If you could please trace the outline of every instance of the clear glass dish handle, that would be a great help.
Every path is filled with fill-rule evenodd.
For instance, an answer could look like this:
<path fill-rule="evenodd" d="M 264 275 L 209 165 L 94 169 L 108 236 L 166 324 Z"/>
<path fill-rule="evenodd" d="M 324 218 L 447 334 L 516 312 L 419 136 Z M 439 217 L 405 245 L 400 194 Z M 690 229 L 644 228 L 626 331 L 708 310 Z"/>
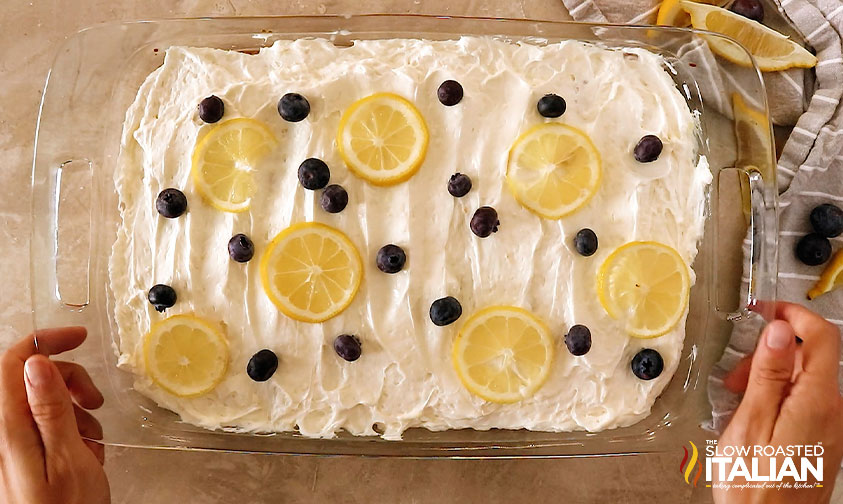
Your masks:
<path fill-rule="evenodd" d="M 34 323 L 36 329 L 47 326 L 85 325 L 84 309 L 90 304 L 91 231 L 92 189 L 92 162 L 87 159 L 73 159 L 60 162 L 42 162 L 36 154 L 32 179 L 32 221 L 30 258 L 32 307 L 35 318 Z"/>
<path fill-rule="evenodd" d="M 776 299 L 778 242 L 777 220 L 777 194 L 774 176 L 766 176 L 754 165 L 741 168 L 721 170 L 720 176 L 734 170 L 738 171 L 741 181 L 741 204 L 747 224 L 745 237 L 743 241 L 742 280 L 738 306 L 732 309 L 723 309 L 720 297 L 716 295 L 718 312 L 727 320 L 734 321 L 745 319 L 756 313 L 766 319 L 772 318 L 774 310 L 773 305 Z M 722 237 L 719 231 L 715 241 L 717 251 L 731 249 L 721 245 Z M 719 284 L 721 271 L 719 271 L 714 283 Z M 715 290 L 720 286 L 714 285 Z"/>

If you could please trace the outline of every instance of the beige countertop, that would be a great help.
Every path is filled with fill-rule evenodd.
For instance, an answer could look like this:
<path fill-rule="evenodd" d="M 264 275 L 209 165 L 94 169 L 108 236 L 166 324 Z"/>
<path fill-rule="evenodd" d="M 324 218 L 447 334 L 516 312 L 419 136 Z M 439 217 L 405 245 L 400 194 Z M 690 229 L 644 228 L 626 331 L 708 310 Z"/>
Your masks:
<path fill-rule="evenodd" d="M 115 503 L 144 504 L 179 502 L 199 503 L 226 502 L 254 503 L 283 502 L 546 502 L 711 502 L 707 489 L 693 491 L 679 476 L 681 445 L 669 454 L 551 460 L 494 460 L 478 461 L 375 459 L 188 452 L 108 447 L 106 466 Z M 284 2 L 237 0 L 158 0 L 109 2 L 101 0 L 6 0 L 0 18 L 0 93 L 3 105 L 0 115 L 0 222 L 0 276 L 5 284 L 0 294 L 0 349 L 32 329 L 29 284 L 29 180 L 35 124 L 44 81 L 56 46 L 82 27 L 108 21 L 190 16 L 307 14 L 379 12 L 494 16 L 561 20 L 569 18 L 560 0 L 498 0 L 453 2 L 446 0 L 392 0 L 351 2 L 347 0 L 291 0 Z M 702 430 L 689 425 L 686 438 L 702 444 L 707 436 Z"/>

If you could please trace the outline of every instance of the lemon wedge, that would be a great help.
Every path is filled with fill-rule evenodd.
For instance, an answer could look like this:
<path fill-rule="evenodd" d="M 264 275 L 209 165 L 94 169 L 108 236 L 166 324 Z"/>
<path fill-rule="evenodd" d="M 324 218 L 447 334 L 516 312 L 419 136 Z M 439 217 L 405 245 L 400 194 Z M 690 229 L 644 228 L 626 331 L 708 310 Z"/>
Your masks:
<path fill-rule="evenodd" d="M 785 36 L 759 23 L 720 7 L 685 1 L 681 1 L 681 8 L 691 15 L 691 23 L 694 28 L 711 31 L 731 37 L 745 47 L 751 53 L 761 71 L 776 71 L 794 67 L 809 68 L 817 64 L 817 58 L 797 43 Z M 734 63 L 744 66 L 751 66 L 751 59 L 742 49 L 730 41 L 721 38 L 702 35 L 707 41 L 713 52 Z"/>
<path fill-rule="evenodd" d="M 650 338 L 662 335 L 670 331 L 681 319 L 688 303 L 690 286 L 688 267 L 675 249 L 656 242 L 636 241 L 626 244 L 613 251 L 602 265 L 598 273 L 598 296 L 601 304 L 612 318 L 624 320 L 626 332 L 636 337 Z"/>
<path fill-rule="evenodd" d="M 260 161 L 277 145 L 277 141 L 267 125 L 260 121 L 248 118 L 237 118 L 220 123 L 212 127 L 196 145 L 192 158 L 192 177 L 199 192 L 206 201 L 217 209 L 228 212 L 240 212 L 248 209 L 256 189 L 252 173 Z"/>
<path fill-rule="evenodd" d="M 681 0 L 664 0 L 660 5 L 658 10 L 656 24 L 660 26 L 666 26 L 685 27 L 690 26 L 691 22 L 690 17 L 681 6 Z M 713 4 L 723 4 L 722 0 L 702 0 L 697 3 Z"/>
<path fill-rule="evenodd" d="M 337 136 L 337 143 L 340 155 L 353 173 L 375 185 L 383 186 L 396 184 L 405 181 L 417 172 L 425 158 L 429 138 L 426 123 L 416 107 L 406 99 L 393 93 L 376 93 L 353 103 L 342 115 Z"/>
<path fill-rule="evenodd" d="M 157 385 L 171 394 L 181 397 L 196 397 L 209 392 L 221 382 L 227 370 L 229 358 L 228 346 L 225 338 L 216 326 L 193 315 L 175 315 L 153 325 L 145 338 L 143 348 L 144 362 L 147 373 Z"/>
<path fill-rule="evenodd" d="M 357 292 L 363 275 L 362 262 L 356 248 L 342 232 L 321 223 L 300 223 L 283 230 L 273 239 L 261 260 L 260 271 L 263 287 L 267 295 L 280 311 L 294 319 L 305 322 L 321 322 L 336 316 L 350 304 Z"/>
<path fill-rule="evenodd" d="M 510 150 L 506 178 L 510 190 L 521 204 L 541 217 L 552 219 L 558 219 L 575 211 L 586 203 L 596 193 L 601 177 L 601 157 L 588 135 L 574 127 L 559 123 L 544 123 L 529 129 L 516 140 Z"/>
<path fill-rule="evenodd" d="M 472 393 L 490 402 L 503 403 L 516 402 L 530 396 L 541 387 L 549 373 L 553 359 L 554 347 L 550 332 L 543 322 L 526 310 L 510 306 L 492 306 L 477 312 L 463 326 L 453 345 L 452 359 L 457 373 L 464 386 Z"/>
<path fill-rule="evenodd" d="M 753 166 L 761 170 L 762 174 L 769 174 L 772 162 L 771 158 L 773 150 L 769 118 L 763 112 L 748 105 L 739 93 L 733 93 L 732 97 L 735 131 L 738 154 L 736 166 L 742 168 Z"/>
<path fill-rule="evenodd" d="M 807 293 L 808 299 L 814 299 L 819 296 L 837 288 L 843 287 L 843 249 L 840 249 L 835 255 L 829 264 L 824 270 L 815 286 Z"/>
<path fill-rule="evenodd" d="M 738 157 L 734 166 L 744 169 L 757 169 L 762 175 L 767 176 L 773 171 L 774 166 L 771 160 L 773 149 L 769 119 L 763 112 L 747 104 L 739 93 L 733 93 L 732 98 L 734 121 L 734 127 Z M 751 199 L 748 179 L 744 176 L 740 176 L 740 182 L 742 197 L 742 208 L 745 215 L 748 219 L 751 211 Z"/>
<path fill-rule="evenodd" d="M 669 26 L 686 27 L 690 25 L 690 18 L 687 13 L 683 10 L 680 4 L 680 0 L 664 0 L 660 5 L 658 10 L 656 24 L 660 26 Z"/>

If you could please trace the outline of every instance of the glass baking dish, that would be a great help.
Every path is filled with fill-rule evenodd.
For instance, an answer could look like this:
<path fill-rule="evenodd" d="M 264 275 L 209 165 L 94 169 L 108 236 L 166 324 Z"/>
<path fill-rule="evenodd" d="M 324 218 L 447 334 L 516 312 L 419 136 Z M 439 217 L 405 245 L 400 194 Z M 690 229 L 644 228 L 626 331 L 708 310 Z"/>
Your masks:
<path fill-rule="evenodd" d="M 33 195 L 31 265 L 34 326 L 85 325 L 89 330 L 89 341 L 68 356 L 87 367 L 107 398 L 100 414 L 107 444 L 167 448 L 310 454 L 421 457 L 556 457 L 640 453 L 674 448 L 681 442 L 679 426 L 700 423 L 693 404 L 705 396 L 703 355 L 713 352 L 706 333 L 725 321 L 754 315 L 746 308 L 756 300 L 775 300 L 777 234 L 775 162 L 773 149 L 741 153 L 732 133 L 731 93 L 737 93 L 755 109 L 763 127 L 770 128 L 764 86 L 757 69 L 720 61 L 709 53 L 704 38 L 721 36 L 687 29 L 501 19 L 439 17 L 410 15 L 364 15 L 352 16 L 220 18 L 179 19 L 108 24 L 80 31 L 60 47 L 48 76 L 39 117 L 32 177 Z M 178 417 L 133 390 L 132 376 L 116 367 L 113 297 L 108 286 L 108 261 L 119 218 L 113 180 L 124 114 L 144 78 L 161 63 L 165 49 L 174 45 L 202 46 L 251 52 L 284 38 L 325 37 L 342 46 L 355 39 L 402 38 L 453 39 L 465 35 L 490 35 L 509 40 L 542 43 L 576 39 L 611 48 L 642 47 L 664 56 L 670 74 L 700 120 L 699 154 L 707 157 L 714 177 L 708 196 L 706 229 L 694 267 L 698 277 L 692 293 L 680 366 L 647 418 L 632 426 L 597 433 L 579 432 L 557 433 L 497 430 L 407 431 L 402 442 L 341 434 L 335 439 L 309 439 L 292 432 L 264 435 L 209 431 L 180 422 Z M 745 248 L 751 260 L 742 273 L 751 287 L 744 291 L 722 280 L 741 268 Z"/>

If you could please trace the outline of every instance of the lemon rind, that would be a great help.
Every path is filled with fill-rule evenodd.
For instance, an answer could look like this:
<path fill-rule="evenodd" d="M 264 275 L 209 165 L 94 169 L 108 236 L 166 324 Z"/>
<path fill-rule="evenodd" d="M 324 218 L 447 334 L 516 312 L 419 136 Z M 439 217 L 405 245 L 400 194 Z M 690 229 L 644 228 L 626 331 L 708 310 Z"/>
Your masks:
<path fill-rule="evenodd" d="M 841 286 L 836 283 L 837 279 L 843 275 L 843 248 L 837 252 L 821 274 L 819 279 L 814 286 L 807 293 L 808 300 L 812 300 Z"/>

